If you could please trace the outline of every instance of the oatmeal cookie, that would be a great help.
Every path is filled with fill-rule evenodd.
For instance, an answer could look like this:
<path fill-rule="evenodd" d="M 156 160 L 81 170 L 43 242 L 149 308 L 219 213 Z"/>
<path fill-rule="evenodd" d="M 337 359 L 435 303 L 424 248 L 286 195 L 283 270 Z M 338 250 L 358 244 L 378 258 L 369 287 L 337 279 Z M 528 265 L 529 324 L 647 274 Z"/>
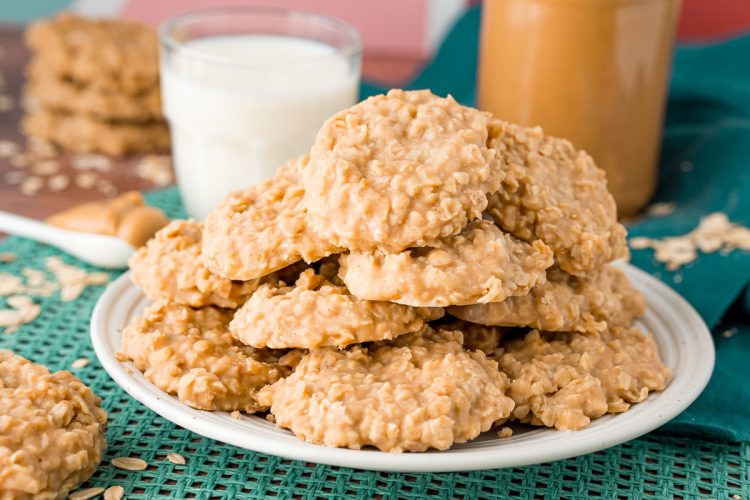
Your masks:
<path fill-rule="evenodd" d="M 106 445 L 105 436 L 107 414 L 100 406 L 100 399 L 84 383 L 67 371 L 50 372 L 46 367 L 31 362 L 6 350 L 0 350 L 0 498 L 27 499 L 48 499 L 65 498 L 68 492 L 91 476 L 100 462 Z"/>
<path fill-rule="evenodd" d="M 388 94 L 372 97 L 333 116 L 323 126 L 312 149 L 310 162 L 303 172 L 306 205 L 315 229 L 323 239 L 351 250 L 400 252 L 409 247 L 433 245 L 438 238 L 456 234 L 472 219 L 478 218 L 487 205 L 487 193 L 498 190 L 504 173 L 493 162 L 495 155 L 486 145 L 490 115 L 458 104 L 452 97 L 440 98 L 427 91 L 391 90 Z"/>
<path fill-rule="evenodd" d="M 443 308 L 416 308 L 388 302 L 360 300 L 350 295 L 345 287 L 333 284 L 309 268 L 302 273 L 294 286 L 284 286 L 284 283 L 262 285 L 236 313 L 230 325 L 232 334 L 243 343 L 257 347 L 284 348 L 312 348 L 326 346 L 344 347 L 350 344 L 389 339 L 404 334 L 420 330 L 427 321 L 437 319 L 443 315 Z"/>
<path fill-rule="evenodd" d="M 162 111 L 159 86 L 155 86 L 133 96 L 77 85 L 69 81 L 47 77 L 42 77 L 28 82 L 25 89 L 25 94 L 34 106 L 40 106 L 55 112 L 88 116 L 98 120 L 111 121 L 149 122 L 164 119 Z"/>
<path fill-rule="evenodd" d="M 530 245 L 504 233 L 489 221 L 473 221 L 458 235 L 445 238 L 439 247 L 414 248 L 397 254 L 384 254 L 378 251 L 366 252 L 351 252 L 340 257 L 340 276 L 353 295 L 361 299 L 390 301 L 407 305 L 439 307 L 501 301 L 510 296 L 526 294 L 537 282 L 545 279 L 545 270 L 553 264 L 552 251 L 538 239 Z"/>
<path fill-rule="evenodd" d="M 92 87 L 104 87 L 110 90 L 128 94 L 136 94 L 159 86 L 159 47 L 157 35 L 152 29 L 138 23 L 119 20 L 94 20 L 76 16 L 69 13 L 61 13 L 54 18 L 37 21 L 26 30 L 25 41 L 36 57 L 34 74 L 54 75 L 60 79 L 67 79 Z"/>
<path fill-rule="evenodd" d="M 502 349 L 496 358 L 502 371 L 512 380 L 507 394 L 516 402 L 512 418 L 525 422 L 565 430 L 579 429 L 588 425 L 591 419 L 607 413 L 625 412 L 633 404 L 644 400 L 651 391 L 660 391 L 666 387 L 669 373 L 659 356 L 657 345 L 652 337 L 636 328 L 613 327 L 598 334 L 588 335 L 577 333 L 542 333 L 534 329 L 522 338 L 503 343 Z"/>
<path fill-rule="evenodd" d="M 368 445 L 390 452 L 423 451 L 432 448 L 445 451 L 454 443 L 465 442 L 488 430 L 495 421 L 508 417 L 513 407 L 512 401 L 504 395 L 508 380 L 483 353 L 463 351 L 460 332 L 434 331 L 427 327 L 422 332 L 400 336 L 393 341 L 374 343 L 368 347 L 356 346 L 344 351 L 329 347 L 311 350 L 301 361 L 292 375 L 262 390 L 259 397 L 263 405 L 270 405 L 278 426 L 290 429 L 300 438 L 313 443 L 358 449 Z"/>
<path fill-rule="evenodd" d="M 206 219 L 203 242 L 203 249 L 209 267 L 213 272 L 228 278 L 245 280 L 258 278 L 302 259 L 310 263 L 340 250 L 321 240 L 309 226 L 308 215 L 303 203 L 304 191 L 300 178 L 300 170 L 308 161 L 308 157 L 304 156 L 291 161 L 279 168 L 274 178 L 239 192 L 230 194 Z"/>
<path fill-rule="evenodd" d="M 268 353 L 237 343 L 229 332 L 228 327 L 233 311 L 210 307 L 194 309 L 184 305 L 159 300 L 150 306 L 123 331 L 122 342 L 122 351 L 149 380 L 165 392 L 176 395 L 185 404 L 197 409 L 231 411 L 238 410 L 250 413 L 266 408 L 257 402 L 257 393 L 260 388 L 277 380 L 286 373 L 278 363 L 269 362 Z"/>
<path fill-rule="evenodd" d="M 162 229 L 144 246 L 139 249 L 130 259 L 131 278 L 144 292 L 152 300 L 166 299 L 194 307 L 201 307 L 211 305 L 234 309 L 242 305 L 261 284 L 261 280 L 235 281 L 215 275 L 206 267 L 201 249 L 202 223 L 190 220 L 175 220 Z"/>
<path fill-rule="evenodd" d="M 591 157 L 583 151 L 577 150 L 566 140 L 545 136 L 540 128 L 526 128 L 496 120 L 490 128 L 489 144 L 500 158 L 506 175 L 502 187 L 490 196 L 487 211 L 499 226 L 526 242 L 540 239 L 552 248 L 561 268 L 571 274 L 583 275 L 611 260 L 628 256 L 626 230 L 617 220 L 615 200 L 607 189 L 605 173 L 595 165 Z"/>
<path fill-rule="evenodd" d="M 615 267 L 606 266 L 583 277 L 573 276 L 557 268 L 550 269 L 547 274 L 547 281 L 536 285 L 528 294 L 509 298 L 502 302 L 453 307 L 449 309 L 450 314 L 467 321 L 486 325 L 507 326 L 527 326 L 549 331 L 599 332 L 610 326 L 628 326 L 645 312 L 645 302 L 639 291 L 634 288 L 624 273 Z"/>
<path fill-rule="evenodd" d="M 26 114 L 22 122 L 22 128 L 25 134 L 52 142 L 69 151 L 79 153 L 88 153 L 97 152 L 115 156 L 133 153 L 143 153 L 169 150 L 170 141 L 169 130 L 165 122 L 157 121 L 140 124 L 101 121 L 85 116 L 53 113 L 47 110 L 39 109 Z"/>

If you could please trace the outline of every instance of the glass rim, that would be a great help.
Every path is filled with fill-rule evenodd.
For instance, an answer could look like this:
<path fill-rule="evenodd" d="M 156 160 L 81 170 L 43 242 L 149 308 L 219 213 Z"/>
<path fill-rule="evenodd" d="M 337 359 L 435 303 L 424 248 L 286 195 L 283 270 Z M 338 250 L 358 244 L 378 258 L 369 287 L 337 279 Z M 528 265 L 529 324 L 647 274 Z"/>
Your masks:
<path fill-rule="evenodd" d="M 340 19 L 331 16 L 303 10 L 283 7 L 240 5 L 211 7 L 188 10 L 170 17 L 161 23 L 158 29 L 159 38 L 162 46 L 183 53 L 187 56 L 206 63 L 230 66 L 251 69 L 288 63 L 303 64 L 317 63 L 340 60 L 340 56 L 349 57 L 361 54 L 362 45 L 359 33 L 352 25 Z M 319 42 L 331 47 L 334 52 L 312 56 L 283 58 L 274 64 L 244 63 L 231 58 L 205 52 L 199 49 L 189 47 L 187 43 L 179 41 L 172 36 L 173 30 L 182 24 L 197 19 L 224 16 L 230 16 L 239 13 L 287 17 L 292 16 L 340 31 L 346 36 L 346 44 L 341 47 L 336 47 L 325 42 Z M 288 36 L 295 37 L 290 34 L 279 34 L 280 37 Z"/>

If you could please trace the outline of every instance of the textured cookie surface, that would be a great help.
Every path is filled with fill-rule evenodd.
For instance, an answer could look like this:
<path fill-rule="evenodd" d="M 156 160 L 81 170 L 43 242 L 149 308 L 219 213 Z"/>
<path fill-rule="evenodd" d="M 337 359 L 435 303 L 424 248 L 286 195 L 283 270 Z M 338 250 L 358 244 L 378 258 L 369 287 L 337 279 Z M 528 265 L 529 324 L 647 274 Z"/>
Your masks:
<path fill-rule="evenodd" d="M 501 370 L 509 376 L 511 382 L 508 394 L 516 403 L 512 417 L 523 422 L 566 430 L 580 429 L 588 425 L 591 419 L 610 413 L 619 413 L 628 410 L 632 404 L 643 401 L 651 391 L 664 390 L 670 373 L 659 357 L 658 349 L 653 337 L 635 328 L 614 327 L 599 334 L 587 335 L 572 333 L 541 333 L 534 329 L 522 338 L 505 342 L 501 351 L 496 357 Z"/>
<path fill-rule="evenodd" d="M 372 344 L 367 348 L 359 346 L 343 351 L 332 348 L 314 349 L 304 356 L 292 375 L 263 390 L 260 396 L 262 404 L 269 405 L 278 425 L 290 429 L 300 438 L 313 443 L 358 449 L 368 445 L 390 452 L 422 451 L 432 448 L 444 451 L 454 443 L 465 442 L 488 430 L 495 421 L 510 415 L 514 403 L 504 395 L 508 380 L 483 353 L 463 351 L 460 332 L 435 332 L 428 328 L 420 333 L 401 336 L 392 341 Z"/>
<path fill-rule="evenodd" d="M 351 295 L 345 287 L 331 283 L 323 276 L 310 269 L 303 272 L 293 287 L 282 284 L 263 284 L 236 313 L 230 325 L 231 333 L 242 342 L 255 347 L 286 348 L 312 348 L 324 346 L 346 346 L 350 344 L 390 339 L 406 333 L 421 330 L 426 321 L 437 319 L 443 315 L 442 308 L 416 308 L 388 302 L 359 300 Z"/>
<path fill-rule="evenodd" d="M 231 319 L 231 311 L 212 307 L 194 309 L 180 304 L 160 301 L 150 306 L 123 331 L 122 344 L 122 353 L 133 362 L 149 381 L 167 393 L 176 395 L 184 403 L 196 409 L 229 411 L 238 410 L 251 413 L 264 408 L 257 402 L 257 393 L 260 388 L 275 381 L 285 374 L 284 367 L 274 361 L 267 352 L 256 350 L 236 342 L 228 331 L 228 324 Z"/>
<path fill-rule="evenodd" d="M 100 399 L 84 384 L 68 371 L 50 372 L 46 367 L 32 363 L 6 350 L 0 350 L 0 498 L 17 499 L 47 499 L 64 498 L 68 492 L 91 476 L 100 462 L 106 445 L 105 436 L 107 414 L 100 406 Z"/>
<path fill-rule="evenodd" d="M 576 150 L 569 141 L 544 135 L 540 128 L 527 128 L 495 120 L 490 128 L 489 144 L 495 151 L 504 167 L 505 177 L 501 188 L 489 197 L 488 212 L 499 226 L 526 242 L 540 239 L 551 247 L 561 268 L 571 274 L 583 275 L 611 260 L 628 256 L 625 228 L 617 222 L 616 205 L 607 188 L 605 174 L 584 151 Z"/>
<path fill-rule="evenodd" d="M 340 257 L 341 267 L 340 276 L 354 296 L 370 300 L 384 300 L 414 306 L 443 306 L 481 303 L 505 300 L 509 296 L 526 294 L 539 281 L 545 279 L 545 271 L 553 262 L 551 250 L 539 240 L 529 244 L 504 233 L 489 221 L 473 221 L 458 235 L 443 239 L 438 247 L 417 248 L 394 254 L 385 254 L 378 251 L 366 252 L 351 252 Z"/>
<path fill-rule="evenodd" d="M 453 315 L 464 320 L 485 325 L 506 326 L 527 326 L 548 331 L 565 331 L 596 332 L 604 330 L 609 326 L 628 326 L 645 312 L 645 302 L 640 292 L 633 287 L 625 274 L 617 268 L 607 266 L 590 272 L 586 277 L 571 276 L 558 268 L 548 270 L 546 282 L 538 284 L 526 295 L 510 297 L 502 302 L 453 307 L 448 311 Z"/>
<path fill-rule="evenodd" d="M 376 248 L 396 253 L 412 246 L 432 245 L 438 238 L 456 234 L 472 219 L 478 218 L 487 205 L 486 193 L 496 191 L 504 173 L 493 164 L 495 154 L 487 148 L 487 127 L 490 121 L 489 114 L 458 105 L 451 97 L 441 99 L 427 91 L 392 90 L 388 94 L 372 97 L 335 115 L 324 124 L 311 151 L 311 161 L 303 170 L 305 202 L 315 229 L 322 238 L 349 249 L 368 251 Z"/>
<path fill-rule="evenodd" d="M 281 166 L 274 178 L 230 195 L 206 218 L 203 245 L 203 251 L 210 269 L 224 277 L 243 280 L 254 279 L 303 259 L 308 262 L 312 262 L 338 251 L 336 247 L 321 240 L 308 224 L 308 215 L 303 203 L 304 191 L 300 178 L 300 170 L 309 160 L 304 156 Z"/>

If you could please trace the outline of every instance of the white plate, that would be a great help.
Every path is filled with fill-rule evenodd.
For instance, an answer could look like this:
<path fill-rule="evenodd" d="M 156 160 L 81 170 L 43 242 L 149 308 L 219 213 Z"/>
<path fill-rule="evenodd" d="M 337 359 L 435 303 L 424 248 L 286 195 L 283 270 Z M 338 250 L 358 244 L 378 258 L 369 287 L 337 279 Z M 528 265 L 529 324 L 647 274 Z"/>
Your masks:
<path fill-rule="evenodd" d="M 511 438 L 499 439 L 491 431 L 470 442 L 455 446 L 449 450 L 418 453 L 387 453 L 374 450 L 355 450 L 332 448 L 303 442 L 287 431 L 279 429 L 261 417 L 249 416 L 233 420 L 227 412 L 209 412 L 189 408 L 151 384 L 131 363 L 117 361 L 114 353 L 119 350 L 121 331 L 131 319 L 142 311 L 149 302 L 126 274 L 111 284 L 97 303 L 91 320 L 91 338 L 98 358 L 115 382 L 138 401 L 170 421 L 201 435 L 251 450 L 310 462 L 372 470 L 406 472 L 437 472 L 471 470 L 519 466 L 567 458 L 607 448 L 640 436 L 662 425 L 677 415 L 696 399 L 708 382 L 714 365 L 714 345 L 709 331 L 695 310 L 675 292 L 658 280 L 631 266 L 623 265 L 624 269 L 636 287 L 642 291 L 649 307 L 640 324 L 655 335 L 663 359 L 673 374 L 667 390 L 652 395 L 623 414 L 601 417 L 584 430 L 568 432 L 539 428 L 515 434 Z"/>

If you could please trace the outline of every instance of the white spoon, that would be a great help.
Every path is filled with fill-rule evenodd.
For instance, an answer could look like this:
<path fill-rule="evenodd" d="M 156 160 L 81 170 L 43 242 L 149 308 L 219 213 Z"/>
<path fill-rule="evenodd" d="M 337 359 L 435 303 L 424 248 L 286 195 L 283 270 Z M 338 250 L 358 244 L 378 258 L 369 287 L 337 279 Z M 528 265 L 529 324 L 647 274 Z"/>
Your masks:
<path fill-rule="evenodd" d="M 0 231 L 36 240 L 56 247 L 79 259 L 95 266 L 110 269 L 119 269 L 127 267 L 128 258 L 136 251 L 132 246 L 122 239 L 110 236 L 68 230 L 56 227 L 33 219 L 20 216 L 6 212 L 0 210 Z"/>

